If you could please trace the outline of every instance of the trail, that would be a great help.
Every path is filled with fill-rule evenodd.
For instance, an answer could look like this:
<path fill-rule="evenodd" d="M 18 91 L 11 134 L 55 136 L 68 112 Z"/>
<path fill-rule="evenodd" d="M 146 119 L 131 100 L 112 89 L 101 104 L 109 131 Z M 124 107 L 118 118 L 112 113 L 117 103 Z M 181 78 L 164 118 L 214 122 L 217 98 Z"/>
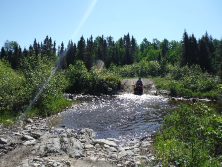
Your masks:
<path fill-rule="evenodd" d="M 136 83 L 138 79 L 139 78 L 132 78 L 130 79 L 123 79 L 121 82 L 121 92 L 128 93 L 133 93 L 134 91 L 134 86 Z M 155 94 L 156 92 L 156 88 L 154 82 L 150 79 L 146 78 L 142 79 L 144 78 L 140 79 L 142 80 L 144 88 L 143 91 L 144 94 Z"/>

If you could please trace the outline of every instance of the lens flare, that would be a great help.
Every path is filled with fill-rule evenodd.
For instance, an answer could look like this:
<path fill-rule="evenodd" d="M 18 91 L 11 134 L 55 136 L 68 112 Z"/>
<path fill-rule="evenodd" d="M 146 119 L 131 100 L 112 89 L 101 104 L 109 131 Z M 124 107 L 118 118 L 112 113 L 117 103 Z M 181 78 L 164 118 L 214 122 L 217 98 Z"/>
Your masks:
<path fill-rule="evenodd" d="M 27 108 L 24 112 L 19 118 L 19 121 L 21 121 L 26 113 L 27 113 L 34 103 L 36 101 L 37 101 L 40 95 L 45 88 L 46 86 L 50 81 L 53 76 L 56 72 L 61 62 L 61 60 L 64 55 L 60 55 L 60 56 L 59 60 L 55 63 L 55 68 L 56 69 L 52 70 L 51 74 L 47 80 L 40 89 L 39 91 L 34 98 Z M 72 37 L 73 38 L 77 35 L 79 31 L 84 24 L 88 18 L 97 2 L 97 0 L 93 0 L 85 14 L 82 19 L 80 23 L 76 29 Z M 103 68 L 104 63 L 101 60 L 102 64 L 100 62 L 100 66 L 99 69 Z"/>
<path fill-rule="evenodd" d="M 81 20 L 80 24 L 79 24 L 74 33 L 72 37 L 72 39 L 74 39 L 78 33 L 81 28 L 85 23 L 92 11 L 97 2 L 97 0 L 93 0 L 85 14 Z"/>

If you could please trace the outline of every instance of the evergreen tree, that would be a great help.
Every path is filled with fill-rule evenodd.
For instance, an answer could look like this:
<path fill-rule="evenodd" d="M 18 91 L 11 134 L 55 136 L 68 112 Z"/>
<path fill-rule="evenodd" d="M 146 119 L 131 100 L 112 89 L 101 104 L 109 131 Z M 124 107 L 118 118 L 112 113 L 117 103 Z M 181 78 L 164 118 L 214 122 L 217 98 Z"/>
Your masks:
<path fill-rule="evenodd" d="M 144 38 L 140 45 L 140 51 L 142 55 L 144 51 L 149 45 L 150 47 L 151 43 L 145 38 Z"/>
<path fill-rule="evenodd" d="M 78 41 L 77 50 L 77 60 L 82 60 L 85 64 L 85 58 L 86 50 L 85 52 L 86 46 L 85 41 L 83 35 L 80 39 L 80 41 Z"/>
<path fill-rule="evenodd" d="M 28 50 L 25 48 L 24 49 L 22 54 L 23 58 L 27 58 L 29 54 Z"/>
<path fill-rule="evenodd" d="M 59 57 L 60 62 L 58 63 L 60 63 L 60 67 L 63 69 L 66 69 L 67 67 L 67 63 L 65 53 L 64 43 L 62 41 L 61 46 Z"/>
<path fill-rule="evenodd" d="M 188 64 L 189 60 L 189 40 L 188 35 L 185 29 L 183 36 L 182 45 L 182 53 L 180 62 L 180 66 L 184 66 Z"/>
<path fill-rule="evenodd" d="M 6 53 L 4 47 L 2 47 L 1 50 L 0 59 L 4 59 L 2 58 L 6 57 Z"/>
<path fill-rule="evenodd" d="M 194 64 L 198 64 L 199 60 L 198 53 L 198 44 L 196 38 L 195 39 L 194 34 L 192 34 L 192 35 L 189 39 L 189 49 L 190 47 L 189 52 L 189 58 L 188 65 L 190 66 Z"/>
<path fill-rule="evenodd" d="M 124 65 L 125 63 L 125 49 L 124 45 L 123 38 L 120 38 L 118 42 L 116 43 L 120 46 L 118 47 L 119 51 L 119 59 L 120 65 Z"/>
<path fill-rule="evenodd" d="M 211 71 L 211 61 L 210 54 L 209 50 L 208 45 L 209 40 L 208 37 L 204 36 L 199 40 L 198 44 L 199 42 L 199 64 L 202 70 L 204 71 L 208 70 L 206 71 Z"/>
<path fill-rule="evenodd" d="M 133 59 L 131 52 L 131 42 L 130 38 L 129 33 L 125 36 L 124 34 L 124 43 L 125 53 L 124 60 L 124 64 L 132 64 L 134 60 Z"/>
<path fill-rule="evenodd" d="M 39 51 L 38 45 L 36 39 L 36 37 L 34 40 L 33 47 L 35 54 L 36 58 L 40 53 L 40 49 Z"/>
<path fill-rule="evenodd" d="M 53 47 L 53 55 L 56 55 L 56 42 L 54 40 Z"/>
<path fill-rule="evenodd" d="M 93 37 L 91 36 L 89 40 L 87 39 L 86 54 L 86 60 L 85 65 L 88 70 L 90 70 L 93 65 L 94 55 L 94 50 Z"/>
<path fill-rule="evenodd" d="M 136 59 L 137 60 L 138 60 L 137 57 L 137 45 L 136 40 L 132 35 L 131 44 L 131 63 L 134 63 Z"/>
<path fill-rule="evenodd" d="M 163 42 L 160 43 L 160 48 L 162 53 L 162 57 L 166 57 L 166 55 L 169 49 L 169 41 L 166 39 L 164 39 Z"/>

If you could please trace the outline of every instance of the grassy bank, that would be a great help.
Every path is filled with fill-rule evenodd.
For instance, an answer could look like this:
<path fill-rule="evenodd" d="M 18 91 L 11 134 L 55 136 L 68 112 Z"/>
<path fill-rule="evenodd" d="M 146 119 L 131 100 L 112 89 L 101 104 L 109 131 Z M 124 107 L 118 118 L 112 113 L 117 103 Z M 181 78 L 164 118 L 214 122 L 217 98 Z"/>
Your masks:
<path fill-rule="evenodd" d="M 222 87 L 220 78 L 218 76 L 214 76 L 207 73 L 203 73 L 200 68 L 199 66 L 193 66 L 189 68 L 186 65 L 185 67 L 178 69 L 180 68 L 173 68 L 171 72 L 167 74 L 163 79 L 163 77 L 159 77 L 153 78 L 153 79 L 157 86 L 157 89 L 161 89 L 168 90 L 170 91 L 172 96 L 191 97 L 199 98 L 220 99 L 222 96 Z"/>

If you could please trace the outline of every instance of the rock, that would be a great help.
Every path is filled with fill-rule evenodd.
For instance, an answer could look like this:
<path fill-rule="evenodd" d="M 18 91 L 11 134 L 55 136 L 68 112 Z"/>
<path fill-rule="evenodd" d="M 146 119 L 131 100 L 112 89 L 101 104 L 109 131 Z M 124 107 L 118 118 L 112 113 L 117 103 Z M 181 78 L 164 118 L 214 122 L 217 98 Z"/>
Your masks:
<path fill-rule="evenodd" d="M 48 144 L 47 142 L 45 150 L 49 153 L 59 153 L 60 151 L 60 139 L 58 138 L 50 138 Z"/>
<path fill-rule="evenodd" d="M 108 148 L 110 152 L 117 152 L 117 149 L 114 147 L 110 147 Z"/>
<path fill-rule="evenodd" d="M 22 167 L 29 167 L 28 159 L 26 159 L 22 161 Z"/>
<path fill-rule="evenodd" d="M 22 144 L 27 146 L 30 145 L 35 145 L 36 144 L 36 140 L 30 140 L 26 141 Z"/>
<path fill-rule="evenodd" d="M 33 132 L 30 134 L 32 138 L 33 137 L 35 139 L 39 139 L 41 136 L 41 134 Z"/>
<path fill-rule="evenodd" d="M 126 150 L 128 151 L 122 150 L 124 151 L 119 152 L 118 157 L 119 159 L 126 156 L 130 156 L 134 154 L 131 150 Z"/>
<path fill-rule="evenodd" d="M 7 144 L 7 139 L 1 138 L 0 139 L 0 144 Z"/>
<path fill-rule="evenodd" d="M 21 139 L 24 140 L 36 140 L 34 138 L 28 135 L 23 135 Z"/>
<path fill-rule="evenodd" d="M 33 120 L 30 118 L 29 118 L 25 121 L 28 123 L 33 123 Z"/>
<path fill-rule="evenodd" d="M 88 149 L 93 149 L 95 147 L 93 145 L 89 144 L 85 144 L 85 147 L 83 148 Z"/>
<path fill-rule="evenodd" d="M 77 133 L 82 140 L 84 142 L 91 143 L 94 137 L 95 137 L 95 133 L 92 129 L 86 128 L 81 130 Z"/>
<path fill-rule="evenodd" d="M 100 144 L 97 143 L 95 146 L 95 148 L 101 148 Z"/>
<path fill-rule="evenodd" d="M 142 148 L 150 146 L 152 144 L 148 141 L 143 142 L 141 143 L 141 147 L 144 147 Z"/>
<path fill-rule="evenodd" d="M 101 143 L 106 144 L 113 147 L 117 147 L 117 144 L 115 142 L 104 139 L 97 139 L 92 142 L 97 143 Z"/>

